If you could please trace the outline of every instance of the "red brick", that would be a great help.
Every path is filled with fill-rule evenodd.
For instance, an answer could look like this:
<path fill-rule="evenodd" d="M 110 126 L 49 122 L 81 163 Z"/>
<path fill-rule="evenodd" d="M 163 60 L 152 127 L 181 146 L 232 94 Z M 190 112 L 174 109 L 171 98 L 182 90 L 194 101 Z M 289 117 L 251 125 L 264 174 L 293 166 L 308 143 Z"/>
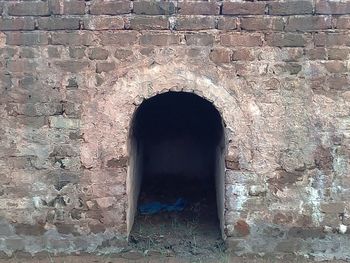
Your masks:
<path fill-rule="evenodd" d="M 175 45 L 180 44 L 180 37 L 179 35 L 163 33 L 146 33 L 142 35 L 141 34 L 140 43 L 140 44 L 145 45 L 153 45 L 160 46 Z"/>
<path fill-rule="evenodd" d="M 220 17 L 218 20 L 218 29 L 221 30 L 232 30 L 237 29 L 238 19 L 239 18 L 233 17 Z"/>
<path fill-rule="evenodd" d="M 237 235 L 237 236 L 242 237 L 249 235 L 250 231 L 250 228 L 248 224 L 243 220 L 238 220 L 240 221 L 237 221 L 234 227 L 235 231 Z"/>
<path fill-rule="evenodd" d="M 133 12 L 136 14 L 153 15 L 170 15 L 174 14 L 176 10 L 173 2 L 167 2 L 159 1 L 161 2 L 155 1 L 137 1 L 139 2 L 134 2 L 133 8 Z"/>
<path fill-rule="evenodd" d="M 350 34 L 348 33 L 320 33 L 315 35 L 315 45 L 318 46 L 350 46 Z"/>
<path fill-rule="evenodd" d="M 332 22 L 331 17 L 327 16 L 293 16 L 288 19 L 288 22 L 285 28 L 285 31 L 316 31 L 330 29 L 332 28 Z"/>
<path fill-rule="evenodd" d="M 210 60 L 217 64 L 227 63 L 231 62 L 231 54 L 232 52 L 230 50 L 222 48 L 211 49 L 209 56 Z"/>
<path fill-rule="evenodd" d="M 52 44 L 57 45 L 78 46 L 88 46 L 93 44 L 94 38 L 93 34 L 87 31 L 83 32 L 56 32 L 51 34 L 51 38 Z"/>
<path fill-rule="evenodd" d="M 220 41 L 223 46 L 245 46 L 250 47 L 257 46 L 261 46 L 263 43 L 261 34 L 253 33 L 225 33 L 227 34 L 222 34 L 220 37 Z"/>
<path fill-rule="evenodd" d="M 18 16 L 45 16 L 49 15 L 49 12 L 48 3 L 46 2 L 30 1 L 27 1 L 23 2 L 9 3 L 8 8 L 8 13 L 9 15 Z"/>
<path fill-rule="evenodd" d="M 72 1 L 62 0 L 49 0 L 49 4 L 50 12 L 53 14 L 57 15 L 61 14 L 74 15 L 81 15 L 85 14 L 85 1 L 83 0 L 76 0 Z"/>
<path fill-rule="evenodd" d="M 128 46 L 134 44 L 136 44 L 138 40 L 138 33 L 136 32 L 112 32 L 114 33 L 108 32 L 102 32 L 98 35 L 102 45 L 107 45 L 124 46 Z"/>
<path fill-rule="evenodd" d="M 22 45 L 26 46 L 43 45 L 47 45 L 48 43 L 48 35 L 44 33 L 34 32 L 27 33 L 17 32 L 10 32 L 6 34 L 6 44 L 11 45 Z"/>
<path fill-rule="evenodd" d="M 124 19 L 121 17 L 117 17 L 111 16 L 107 17 L 99 16 L 91 16 L 83 20 L 84 29 L 91 30 L 113 30 L 124 29 Z"/>
<path fill-rule="evenodd" d="M 168 21 L 167 17 L 163 16 L 136 16 L 130 19 L 130 28 L 128 29 L 139 30 L 158 30 L 167 29 L 169 28 Z"/>
<path fill-rule="evenodd" d="M 214 41 L 214 36 L 209 34 L 203 33 L 205 34 L 198 33 L 194 33 L 196 34 L 187 34 L 186 33 L 185 38 L 187 45 L 204 46 L 209 46 L 213 45 Z"/>
<path fill-rule="evenodd" d="M 339 29 L 350 29 L 350 17 L 348 16 L 344 16 L 346 17 L 341 16 L 336 19 L 336 28 Z"/>
<path fill-rule="evenodd" d="M 318 0 L 316 3 L 316 13 L 319 14 L 332 14 L 337 15 L 346 14 L 350 14 L 350 3 L 349 1 L 343 2 L 339 2 L 324 0 Z"/>
<path fill-rule="evenodd" d="M 313 13 L 313 9 L 312 2 L 310 1 L 296 1 L 290 2 L 292 1 L 288 1 L 284 2 L 272 2 L 268 4 L 269 14 L 272 15 L 294 15 L 311 14 Z"/>
<path fill-rule="evenodd" d="M 215 27 L 215 17 L 205 16 L 185 16 L 181 17 L 177 17 L 175 27 L 175 29 L 179 31 L 194 30 L 214 29 Z"/>
<path fill-rule="evenodd" d="M 246 17 L 240 19 L 240 23 L 242 31 L 243 30 L 250 30 L 254 31 L 265 30 L 269 30 L 282 31 L 284 26 L 283 18 L 279 17 Z"/>
<path fill-rule="evenodd" d="M 274 33 L 270 34 L 266 34 L 266 41 L 269 46 L 286 47 L 304 47 L 307 43 L 307 38 L 306 36 L 302 34 L 290 33 Z"/>
<path fill-rule="evenodd" d="M 41 30 L 74 30 L 79 29 L 80 25 L 79 19 L 77 18 L 67 18 L 49 17 L 38 18 L 38 28 Z"/>
<path fill-rule="evenodd" d="M 220 6 L 218 3 L 214 2 L 179 2 L 178 5 L 178 13 L 182 15 L 216 15 L 220 13 Z"/>
<path fill-rule="evenodd" d="M 97 15 L 111 15 L 126 14 L 131 12 L 131 6 L 129 1 L 106 1 L 102 2 L 93 2 L 90 8 L 90 14 Z"/>
<path fill-rule="evenodd" d="M 0 30 L 2 31 L 6 31 L 25 30 L 34 30 L 35 27 L 34 22 L 35 22 L 33 18 L 26 17 L 6 18 L 1 18 L 0 16 Z"/>
<path fill-rule="evenodd" d="M 227 15 L 260 15 L 265 14 L 265 9 L 266 5 L 265 3 L 251 2 L 243 2 L 245 3 L 237 2 L 224 2 L 223 5 L 222 10 L 222 14 Z"/>

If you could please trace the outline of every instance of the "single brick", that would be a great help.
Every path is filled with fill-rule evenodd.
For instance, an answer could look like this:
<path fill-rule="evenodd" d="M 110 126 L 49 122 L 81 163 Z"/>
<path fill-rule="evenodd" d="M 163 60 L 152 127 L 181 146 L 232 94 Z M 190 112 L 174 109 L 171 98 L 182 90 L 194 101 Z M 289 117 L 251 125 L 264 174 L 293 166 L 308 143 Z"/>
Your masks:
<path fill-rule="evenodd" d="M 67 72 L 77 73 L 83 71 L 87 68 L 88 68 L 89 64 L 87 61 L 75 60 L 62 60 L 54 62 L 56 63 L 54 64 L 62 70 L 62 71 Z"/>
<path fill-rule="evenodd" d="M 265 3 L 253 2 L 224 2 L 222 8 L 222 14 L 225 15 L 261 15 L 265 14 L 265 9 L 266 5 Z"/>
<path fill-rule="evenodd" d="M 131 12 L 131 6 L 129 1 L 109 1 L 107 2 L 93 2 L 91 6 L 90 7 L 90 14 L 97 15 L 111 15 L 126 14 Z"/>
<path fill-rule="evenodd" d="M 70 58 L 74 58 L 79 59 L 83 58 L 85 56 L 85 52 L 86 48 L 84 47 L 69 47 L 69 54 Z"/>
<path fill-rule="evenodd" d="M 130 19 L 130 24 L 129 29 L 138 30 L 155 30 L 168 29 L 169 25 L 167 17 L 163 16 L 135 16 Z"/>
<path fill-rule="evenodd" d="M 348 16 L 341 16 L 336 19 L 336 28 L 339 29 L 350 29 L 350 17 Z"/>
<path fill-rule="evenodd" d="M 181 15 L 218 15 L 220 12 L 220 6 L 218 3 L 214 2 L 179 2 L 178 5 L 178 13 Z"/>
<path fill-rule="evenodd" d="M 280 17 L 244 17 L 246 18 L 241 18 L 240 21 L 241 29 L 244 30 L 258 31 L 263 30 L 269 30 L 282 31 L 284 27 L 284 22 L 282 18 Z"/>
<path fill-rule="evenodd" d="M 175 25 L 175 29 L 179 31 L 192 30 L 194 30 L 215 29 L 215 25 L 216 21 L 215 22 L 215 17 L 207 16 L 198 16 L 200 17 L 192 16 L 184 16 L 182 17 L 177 17 Z"/>
<path fill-rule="evenodd" d="M 94 36 L 89 32 L 56 32 L 52 33 L 51 38 L 52 44 L 57 45 L 78 46 L 87 46 L 92 45 L 94 40 Z"/>
<path fill-rule="evenodd" d="M 48 46 L 47 49 L 48 57 L 53 58 L 60 58 L 61 56 L 61 51 L 56 47 L 58 46 Z"/>
<path fill-rule="evenodd" d="M 350 35 L 347 33 L 320 33 L 315 35 L 315 45 L 318 46 L 326 46 L 330 47 L 335 46 L 350 46 Z"/>
<path fill-rule="evenodd" d="M 9 3 L 8 8 L 8 14 L 14 16 L 47 16 L 51 13 L 49 13 L 48 3 L 40 1 L 41 2 L 35 1 L 23 1 L 21 2 Z"/>
<path fill-rule="evenodd" d="M 348 74 L 336 74 L 338 75 L 330 76 L 328 79 L 328 85 L 330 89 L 339 90 L 349 90 L 349 79 L 347 75 Z"/>
<path fill-rule="evenodd" d="M 0 31 L 10 31 L 23 30 L 21 31 L 28 30 L 34 30 L 35 28 L 35 24 L 34 26 L 35 21 L 33 18 L 25 17 L 7 18 L 1 18 L 0 16 Z"/>
<path fill-rule="evenodd" d="M 318 0 L 316 3 L 316 14 L 329 14 L 337 15 L 350 14 L 350 2 L 348 1 L 341 2 L 339 1 L 334 1 Z"/>
<path fill-rule="evenodd" d="M 262 39 L 262 35 L 257 33 L 225 33 L 227 34 L 222 34 L 220 37 L 220 41 L 223 46 L 246 46 L 250 47 L 257 46 L 261 46 L 263 43 Z"/>
<path fill-rule="evenodd" d="M 269 12 L 267 12 L 271 15 L 294 15 L 311 14 L 313 13 L 313 9 L 312 2 L 310 1 L 288 1 L 284 2 L 272 2 L 268 4 Z"/>
<path fill-rule="evenodd" d="M 53 128 L 66 129 L 78 129 L 80 126 L 80 120 L 78 119 L 72 119 L 66 118 L 62 116 L 50 116 L 49 119 L 49 126 Z"/>
<path fill-rule="evenodd" d="M 105 60 L 107 59 L 109 54 L 108 50 L 101 48 L 93 48 L 89 50 L 89 58 L 93 60 Z"/>
<path fill-rule="evenodd" d="M 198 33 L 194 34 L 187 34 L 186 33 L 185 38 L 187 45 L 202 46 L 209 46 L 213 45 L 214 41 L 214 36 L 209 34 L 203 34 Z"/>
<path fill-rule="evenodd" d="M 83 0 L 76 0 L 72 1 L 62 0 L 49 0 L 49 8 L 51 13 L 57 15 L 63 14 L 70 15 L 81 15 L 85 14 L 85 1 Z"/>
<path fill-rule="evenodd" d="M 95 17 L 90 17 L 83 20 L 84 25 L 84 29 L 91 30 L 113 30 L 124 29 L 124 21 L 122 17 L 103 17 L 97 16 Z"/>
<path fill-rule="evenodd" d="M 133 12 L 136 14 L 153 15 L 170 15 L 174 14 L 176 10 L 173 2 L 167 2 L 159 1 L 161 2 L 155 1 L 141 1 L 137 2 L 134 2 L 133 8 Z"/>
<path fill-rule="evenodd" d="M 332 22 L 331 17 L 327 16 L 293 16 L 288 19 L 288 23 L 286 24 L 285 31 L 314 31 L 330 29 L 332 28 Z"/>
<path fill-rule="evenodd" d="M 67 18 L 49 17 L 38 18 L 38 28 L 41 30 L 75 30 L 79 29 L 79 23 L 80 23 L 78 18 Z"/>
<path fill-rule="evenodd" d="M 180 37 L 179 35 L 164 33 L 146 33 L 140 36 L 140 44 L 143 45 L 153 45 L 160 46 L 175 45 L 180 44 Z"/>
<path fill-rule="evenodd" d="M 327 59 L 327 53 L 325 48 L 313 48 L 311 49 L 306 49 L 305 52 L 306 57 L 311 60 L 323 60 Z"/>
<path fill-rule="evenodd" d="M 6 65 L 6 69 L 10 72 L 34 72 L 36 71 L 37 63 L 33 61 L 27 60 L 21 59 L 23 60 L 11 60 L 7 61 Z"/>
<path fill-rule="evenodd" d="M 102 45 L 107 45 L 124 46 L 128 46 L 134 44 L 136 44 L 138 40 L 138 34 L 139 33 L 130 31 L 128 32 L 112 32 L 114 33 L 108 32 L 100 32 L 99 37 L 100 41 Z"/>
<path fill-rule="evenodd" d="M 114 57 L 122 61 L 126 60 L 133 55 L 133 54 L 132 50 L 126 49 L 116 49 L 115 54 L 114 52 Z"/>
<path fill-rule="evenodd" d="M 214 62 L 216 64 L 228 63 L 231 61 L 231 57 L 232 53 L 230 50 L 222 48 L 211 49 L 209 56 L 210 60 Z"/>
<path fill-rule="evenodd" d="M 8 32 L 10 33 L 6 33 L 6 44 L 11 45 L 17 45 L 21 46 L 21 45 L 25 46 L 42 45 L 47 45 L 48 43 L 48 36 L 46 33 L 32 32 Z"/>
<path fill-rule="evenodd" d="M 232 30 L 237 29 L 238 19 L 239 18 L 233 17 L 219 17 L 218 22 L 218 29 L 221 30 Z"/>
<path fill-rule="evenodd" d="M 108 72 L 114 70 L 115 68 L 115 63 L 113 62 L 101 62 L 96 64 L 96 73 Z"/>
<path fill-rule="evenodd" d="M 243 48 L 239 49 L 233 50 L 232 56 L 232 60 L 235 61 L 251 61 L 255 60 L 255 57 L 251 49 L 247 48 Z"/>
<path fill-rule="evenodd" d="M 329 73 L 346 73 L 348 71 L 347 66 L 343 61 L 338 61 L 334 60 L 332 61 L 327 61 L 323 63 L 322 63 L 326 69 Z"/>
<path fill-rule="evenodd" d="M 328 52 L 328 59 L 331 60 L 348 60 L 350 52 L 350 49 L 348 48 L 331 48 L 327 50 Z"/>
<path fill-rule="evenodd" d="M 266 41 L 269 46 L 286 47 L 304 47 L 307 43 L 307 41 L 305 35 L 301 34 L 291 33 L 275 33 L 271 34 L 267 34 L 266 37 Z"/>

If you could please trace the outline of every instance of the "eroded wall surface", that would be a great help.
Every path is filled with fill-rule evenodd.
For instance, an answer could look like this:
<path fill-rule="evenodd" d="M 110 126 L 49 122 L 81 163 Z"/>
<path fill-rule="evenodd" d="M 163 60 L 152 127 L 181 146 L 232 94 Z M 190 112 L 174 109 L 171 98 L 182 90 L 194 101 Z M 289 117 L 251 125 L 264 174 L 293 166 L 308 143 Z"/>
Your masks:
<path fill-rule="evenodd" d="M 226 1 L 192 2 L 172 1 L 166 2 L 146 1 L 81 1 L 51 0 L 47 1 L 0 1 L 0 142 L 0 252 L 10 255 L 15 251 L 34 253 L 44 251 L 71 253 L 79 251 L 102 252 L 120 251 L 125 245 L 127 200 L 128 134 L 134 112 L 144 99 L 169 90 L 192 92 L 212 102 L 221 114 L 226 125 L 225 232 L 228 244 L 236 253 L 294 253 L 322 258 L 350 258 L 350 205 L 350 91 L 349 86 L 350 16 L 350 2 L 321 0 L 307 1 Z"/>

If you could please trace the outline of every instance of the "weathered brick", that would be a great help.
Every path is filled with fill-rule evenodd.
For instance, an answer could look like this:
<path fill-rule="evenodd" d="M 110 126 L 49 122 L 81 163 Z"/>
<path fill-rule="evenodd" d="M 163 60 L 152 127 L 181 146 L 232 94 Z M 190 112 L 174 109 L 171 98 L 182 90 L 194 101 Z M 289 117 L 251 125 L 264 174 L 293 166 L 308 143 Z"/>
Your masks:
<path fill-rule="evenodd" d="M 0 16 L 0 31 L 7 31 L 26 30 L 34 30 L 35 26 L 34 25 L 35 20 L 32 18 L 27 17 L 5 18 L 1 18 Z"/>
<path fill-rule="evenodd" d="M 131 12 L 131 6 L 129 1 L 105 1 L 103 2 L 93 2 L 91 6 L 90 7 L 90 14 L 97 15 L 111 15 L 126 14 Z"/>
<path fill-rule="evenodd" d="M 282 18 L 278 17 L 246 17 L 240 19 L 240 23 L 242 31 L 243 30 L 251 30 L 253 31 L 258 30 L 256 31 L 263 30 L 271 30 L 282 31 L 284 27 L 284 23 Z"/>
<path fill-rule="evenodd" d="M 327 16 L 293 16 L 288 19 L 288 23 L 286 24 L 285 31 L 316 31 L 330 29 L 332 28 L 332 22 L 331 17 Z"/>
<path fill-rule="evenodd" d="M 265 3 L 253 2 L 224 2 L 222 8 L 222 14 L 227 15 L 260 15 L 265 14 L 265 9 L 266 5 Z"/>
<path fill-rule="evenodd" d="M 346 73 L 348 71 L 347 66 L 344 62 L 340 61 L 335 61 L 335 60 L 333 61 L 327 61 L 322 63 L 328 72 L 333 73 Z"/>
<path fill-rule="evenodd" d="M 78 46 L 87 46 L 92 45 L 94 41 L 94 37 L 92 33 L 88 32 L 55 32 L 51 34 L 51 38 L 52 44 L 57 45 Z"/>
<path fill-rule="evenodd" d="M 294 15 L 311 14 L 313 13 L 313 9 L 312 2 L 310 1 L 287 1 L 285 2 L 272 2 L 268 4 L 269 14 L 272 15 Z"/>
<path fill-rule="evenodd" d="M 114 62 L 100 62 L 96 64 L 96 71 L 97 73 L 108 72 L 114 70 L 116 66 Z"/>
<path fill-rule="evenodd" d="M 143 45 L 152 45 L 161 46 L 172 45 L 176 45 L 180 43 L 180 37 L 179 35 L 164 33 L 146 33 L 140 36 L 140 43 Z"/>
<path fill-rule="evenodd" d="M 266 37 L 266 41 L 269 46 L 286 47 L 302 47 L 306 45 L 307 44 L 307 40 L 305 35 L 301 34 L 289 33 L 275 33 L 273 34 L 267 34 Z"/>
<path fill-rule="evenodd" d="M 217 64 L 228 63 L 232 60 L 231 59 L 232 52 L 228 49 L 221 48 L 211 49 L 209 56 L 210 60 Z"/>
<path fill-rule="evenodd" d="M 339 29 L 350 29 L 350 16 L 341 16 L 336 19 L 336 28 Z"/>
<path fill-rule="evenodd" d="M 49 0 L 49 8 L 51 13 L 57 15 L 63 14 L 68 15 L 81 15 L 85 14 L 85 1 L 83 0 L 76 0 L 72 1 L 62 0 Z"/>
<path fill-rule="evenodd" d="M 98 48 L 93 48 L 89 50 L 89 58 L 93 60 L 105 60 L 107 59 L 109 54 L 108 50 L 102 48 L 96 47 Z"/>
<path fill-rule="evenodd" d="M 79 29 L 79 19 L 77 18 L 71 18 L 51 17 L 44 17 L 38 19 L 38 28 L 41 30 L 74 30 Z"/>
<path fill-rule="evenodd" d="M 215 17 L 207 16 L 209 17 L 203 16 L 184 16 L 182 17 L 177 17 L 175 25 L 175 29 L 179 31 L 188 30 L 195 30 L 214 29 L 215 27 Z"/>
<path fill-rule="evenodd" d="M 232 55 L 232 60 L 235 61 L 252 61 L 256 58 L 255 57 L 251 49 L 243 48 L 239 49 L 233 50 Z"/>
<path fill-rule="evenodd" d="M 51 58 L 60 58 L 61 56 L 61 50 L 56 46 L 48 46 L 47 49 L 48 57 Z"/>
<path fill-rule="evenodd" d="M 337 75 L 339 74 L 332 76 L 331 75 L 328 79 L 328 85 L 330 89 L 337 90 L 349 90 L 349 82 L 350 82 L 348 77 L 346 74 L 342 75 Z"/>
<path fill-rule="evenodd" d="M 49 119 L 49 123 L 50 127 L 54 128 L 65 129 L 76 129 L 80 127 L 80 120 L 78 119 L 74 119 L 66 118 L 62 116 L 50 116 Z"/>
<path fill-rule="evenodd" d="M 69 47 L 69 56 L 72 58 L 80 59 L 84 57 L 85 56 L 85 52 L 86 48 L 84 47 Z"/>
<path fill-rule="evenodd" d="M 182 15 L 216 15 L 220 13 L 220 7 L 219 3 L 213 2 L 179 2 L 178 5 L 178 13 Z"/>
<path fill-rule="evenodd" d="M 220 41 L 223 46 L 245 46 L 250 47 L 257 46 L 261 46 L 263 42 L 262 39 L 262 35 L 257 33 L 225 33 L 227 34 L 222 34 L 220 37 Z"/>
<path fill-rule="evenodd" d="M 33 61 L 22 59 L 24 60 L 11 60 L 7 61 L 6 65 L 6 69 L 10 72 L 32 72 L 36 71 L 36 69 L 37 63 Z"/>
<path fill-rule="evenodd" d="M 9 2 L 8 9 L 8 13 L 9 15 L 18 16 L 46 16 L 50 14 L 49 11 L 48 4 L 49 3 L 40 1 L 41 2 L 35 1 L 23 1 L 21 2 L 17 2 L 13 3 Z"/>
<path fill-rule="evenodd" d="M 185 38 L 187 45 L 204 46 L 209 46 L 213 45 L 214 41 L 214 36 L 209 34 L 201 34 L 198 33 L 194 34 L 187 34 L 186 33 Z"/>
<path fill-rule="evenodd" d="M 100 40 L 102 45 L 109 45 L 124 46 L 133 44 L 137 43 L 138 39 L 138 34 L 137 32 L 133 32 L 129 31 L 131 32 L 112 32 L 114 33 L 108 32 L 101 32 L 98 36 Z"/>
<path fill-rule="evenodd" d="M 55 62 L 55 65 L 61 69 L 62 71 L 67 72 L 77 73 L 85 70 L 89 67 L 89 63 L 87 61 L 75 60 L 61 60 Z"/>
<path fill-rule="evenodd" d="M 156 30 L 167 29 L 169 28 L 168 21 L 167 17 L 163 16 L 135 16 L 130 19 L 130 22 L 129 29 L 138 30 Z"/>
<path fill-rule="evenodd" d="M 220 17 L 218 20 L 218 29 L 221 30 L 232 30 L 237 29 L 238 19 L 239 18 L 231 17 Z"/>
<path fill-rule="evenodd" d="M 93 30 L 113 30 L 124 29 L 124 21 L 122 17 L 101 17 L 97 16 L 95 17 L 90 17 L 83 20 L 84 25 L 84 29 Z"/>
<path fill-rule="evenodd" d="M 323 60 L 327 59 L 327 53 L 325 48 L 313 48 L 311 49 L 306 49 L 305 52 L 306 57 L 311 60 Z"/>
<path fill-rule="evenodd" d="M 115 54 L 114 52 L 114 57 L 122 61 L 126 60 L 133 55 L 133 54 L 132 50 L 126 49 L 118 49 L 120 48 L 116 49 Z"/>
<path fill-rule="evenodd" d="M 331 48 L 327 50 L 328 52 L 328 59 L 331 60 L 347 60 L 349 59 L 350 49 L 346 48 Z"/>
<path fill-rule="evenodd" d="M 330 47 L 335 46 L 350 46 L 350 34 L 346 33 L 320 33 L 315 35 L 315 45 L 318 46 L 326 46 Z"/>
<path fill-rule="evenodd" d="M 48 34 L 39 32 L 23 32 L 25 33 L 19 32 L 8 32 L 10 33 L 6 33 L 6 44 L 11 45 L 22 45 L 27 46 L 40 45 L 44 45 L 48 44 Z"/>
<path fill-rule="evenodd" d="M 316 3 L 316 14 L 331 14 L 335 15 L 350 14 L 350 2 L 346 1 L 341 1 L 343 2 L 338 1 L 334 1 L 318 0 Z"/>
<path fill-rule="evenodd" d="M 176 10 L 173 2 L 166 2 L 160 1 L 162 2 L 154 1 L 140 1 L 138 2 L 134 2 L 133 11 L 135 14 L 156 15 L 170 15 L 174 14 Z"/>

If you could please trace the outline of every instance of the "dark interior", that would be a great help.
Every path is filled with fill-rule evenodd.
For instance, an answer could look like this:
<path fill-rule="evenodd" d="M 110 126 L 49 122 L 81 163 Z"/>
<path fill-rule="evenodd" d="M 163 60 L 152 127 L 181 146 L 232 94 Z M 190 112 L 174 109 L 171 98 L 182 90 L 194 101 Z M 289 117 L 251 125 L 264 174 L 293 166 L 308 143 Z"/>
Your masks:
<path fill-rule="evenodd" d="M 167 92 L 144 101 L 136 112 L 134 126 L 134 136 L 141 146 L 143 156 L 141 189 L 139 199 L 139 205 L 147 202 L 158 201 L 164 203 L 173 203 L 179 198 L 184 198 L 187 204 L 185 210 L 199 203 L 206 206 L 210 206 L 210 211 L 214 212 L 212 217 L 217 217 L 216 207 L 215 176 L 216 150 L 221 141 L 223 132 L 220 114 L 210 102 L 192 93 L 178 92 Z"/>

